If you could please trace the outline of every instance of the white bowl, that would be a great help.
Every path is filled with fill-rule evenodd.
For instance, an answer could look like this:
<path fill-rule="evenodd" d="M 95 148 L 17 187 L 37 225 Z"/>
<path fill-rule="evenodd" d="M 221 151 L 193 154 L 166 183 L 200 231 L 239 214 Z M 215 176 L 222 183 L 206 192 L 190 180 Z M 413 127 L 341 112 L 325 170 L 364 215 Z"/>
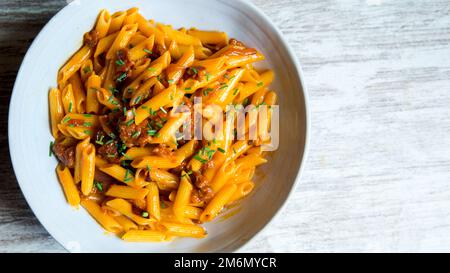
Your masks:
<path fill-rule="evenodd" d="M 246 1 L 210 0 L 191 0 L 188 5 L 184 0 L 161 1 L 155 0 L 75 0 L 53 17 L 36 38 L 25 57 L 16 80 L 10 105 L 9 122 L 9 141 L 11 157 L 16 175 L 25 198 L 37 217 L 50 234 L 69 251 L 94 252 L 231 252 L 237 250 L 263 229 L 281 208 L 299 180 L 307 149 L 309 126 L 306 91 L 302 81 L 301 70 L 294 54 L 276 28 L 263 13 Z M 127 243 L 112 235 L 107 235 L 101 228 L 83 209 L 75 210 L 68 205 L 55 175 L 56 159 L 49 156 L 49 144 L 52 139 L 49 128 L 48 105 L 48 89 L 56 85 L 56 77 L 58 70 L 81 45 L 83 34 L 91 29 L 100 10 L 106 8 L 111 12 L 137 6 L 144 16 L 177 27 L 183 26 L 226 31 L 231 36 L 263 51 L 267 58 L 262 66 L 275 70 L 276 79 L 272 86 L 279 94 L 280 116 L 280 147 L 270 158 L 269 163 L 257 170 L 257 190 L 230 213 L 235 216 L 220 218 L 206 226 L 209 234 L 206 239 L 178 239 L 170 243 Z"/>

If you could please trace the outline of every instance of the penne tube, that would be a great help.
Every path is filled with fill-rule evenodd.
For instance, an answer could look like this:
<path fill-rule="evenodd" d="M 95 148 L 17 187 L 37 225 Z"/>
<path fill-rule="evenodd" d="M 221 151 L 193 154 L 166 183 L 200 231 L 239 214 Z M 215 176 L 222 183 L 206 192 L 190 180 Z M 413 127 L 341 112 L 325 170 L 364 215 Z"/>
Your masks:
<path fill-rule="evenodd" d="M 125 216 L 121 215 L 113 217 L 115 218 L 113 219 L 120 224 L 125 232 L 127 232 L 131 230 L 138 230 L 138 226 L 135 223 Z"/>
<path fill-rule="evenodd" d="M 125 48 L 128 44 L 132 36 L 136 33 L 137 29 L 137 24 L 125 24 L 119 32 L 116 38 L 106 54 L 106 59 L 108 60 L 112 60 L 117 52 L 118 51 Z"/>
<path fill-rule="evenodd" d="M 76 113 L 75 100 L 72 86 L 73 85 L 69 84 L 63 89 L 62 94 L 62 101 L 65 114 Z"/>
<path fill-rule="evenodd" d="M 210 202 L 206 207 L 201 216 L 200 217 L 200 221 L 203 222 L 208 222 L 213 220 L 222 210 L 236 191 L 237 190 L 237 186 L 233 184 L 232 185 L 228 185 L 219 191 Z"/>
<path fill-rule="evenodd" d="M 108 32 L 108 34 L 114 33 L 118 31 L 122 28 L 123 24 L 124 21 L 127 15 L 127 12 L 121 11 L 114 13 L 111 17 L 111 21 L 110 26 Z"/>
<path fill-rule="evenodd" d="M 177 97 L 176 96 L 178 91 L 177 90 L 176 86 L 172 85 L 170 87 L 153 97 L 142 105 L 137 109 L 136 108 L 135 122 L 137 126 L 150 116 L 152 111 L 159 110 L 160 108 L 165 106 L 171 103 L 171 98 Z"/>
<path fill-rule="evenodd" d="M 81 153 L 81 192 L 82 192 L 84 196 L 88 196 L 91 192 L 93 188 L 94 179 L 95 171 L 95 146 L 91 144 L 87 144 L 83 149 Z"/>
<path fill-rule="evenodd" d="M 123 160 L 132 160 L 143 157 L 151 155 L 153 150 L 152 148 L 142 147 L 133 147 L 129 149 L 128 149 L 124 156 L 120 159 Z"/>
<path fill-rule="evenodd" d="M 157 169 L 155 168 L 151 168 L 150 175 L 151 180 L 157 183 L 159 189 L 163 191 L 169 191 L 177 189 L 178 187 L 179 180 L 177 176 L 164 170 Z"/>
<path fill-rule="evenodd" d="M 93 73 L 88 79 L 86 83 L 86 88 L 87 92 L 86 99 L 86 109 L 87 113 L 95 114 L 100 112 L 100 104 L 97 97 L 97 93 L 98 91 L 101 87 L 101 78 Z"/>
<path fill-rule="evenodd" d="M 112 185 L 105 194 L 105 195 L 118 198 L 129 199 L 136 199 L 140 200 L 145 198 L 149 192 L 149 190 L 147 189 L 138 189 L 127 186 Z"/>
<path fill-rule="evenodd" d="M 193 29 L 192 29 L 187 32 L 187 34 L 195 37 L 199 39 L 200 40 L 202 44 L 208 44 L 221 46 L 225 46 L 228 44 L 228 40 L 229 40 L 227 35 L 225 32 L 213 31 L 204 31 Z"/>
<path fill-rule="evenodd" d="M 135 61 L 145 57 L 152 52 L 154 44 L 154 39 L 155 39 L 154 35 L 153 35 L 148 38 L 142 42 L 133 47 L 129 52 L 130 60 Z"/>
<path fill-rule="evenodd" d="M 236 190 L 232 195 L 228 201 L 227 204 L 230 204 L 247 196 L 252 192 L 255 186 L 255 184 L 251 181 L 245 181 L 247 182 L 243 182 L 236 185 Z"/>
<path fill-rule="evenodd" d="M 72 176 L 69 169 L 59 164 L 56 170 L 59 180 L 60 184 L 61 184 L 67 200 L 70 205 L 77 208 L 80 202 L 80 197 Z"/>
<path fill-rule="evenodd" d="M 112 92 L 103 88 L 99 88 L 101 89 L 97 89 L 97 99 L 99 103 L 105 106 L 109 109 L 115 111 L 119 111 L 117 110 L 122 109 L 122 105 L 120 101 L 114 96 Z"/>
<path fill-rule="evenodd" d="M 178 220 L 182 220 L 184 217 L 185 212 L 185 208 L 190 202 L 191 195 L 193 188 L 192 184 L 191 183 L 188 178 L 187 174 L 183 172 L 182 175 L 180 183 L 173 205 L 173 212 L 176 217 Z"/>
<path fill-rule="evenodd" d="M 118 233 L 122 231 L 122 227 L 121 226 L 112 216 L 108 215 L 106 211 L 102 210 L 102 208 L 96 203 L 95 202 L 88 199 L 81 200 L 81 204 L 96 221 L 106 230 L 113 233 Z"/>
<path fill-rule="evenodd" d="M 176 159 L 174 158 L 169 158 L 157 156 L 147 156 L 133 160 L 132 164 L 130 165 L 134 168 L 149 168 L 154 169 L 152 168 L 163 169 L 169 169 L 177 167 L 179 165 Z"/>
<path fill-rule="evenodd" d="M 110 34 L 107 36 L 99 40 L 96 49 L 94 53 L 94 58 L 96 58 L 102 54 L 109 51 L 109 50 L 113 44 L 119 33 L 117 32 Z"/>
<path fill-rule="evenodd" d="M 64 111 L 61 93 L 60 89 L 52 88 L 49 93 L 49 110 L 50 114 L 51 128 L 52 134 L 55 139 L 59 137 L 59 131 L 60 133 L 58 126 L 63 118 L 64 116 Z"/>
<path fill-rule="evenodd" d="M 80 73 L 81 79 L 84 83 L 94 72 L 94 68 L 92 60 L 88 59 L 82 65 L 80 69 Z"/>
<path fill-rule="evenodd" d="M 106 36 L 108 32 L 112 21 L 110 13 L 105 9 L 100 12 L 95 28 L 95 29 L 97 32 L 100 39 Z"/>
<path fill-rule="evenodd" d="M 249 82 L 245 83 L 241 90 L 240 89 L 239 96 L 235 99 L 235 103 L 241 103 L 247 98 L 257 92 L 258 90 L 267 86 L 274 80 L 274 72 L 269 70 L 261 74 L 260 81 L 259 83 Z"/>
<path fill-rule="evenodd" d="M 85 113 L 86 111 L 86 93 L 81 79 L 78 73 L 75 73 L 68 81 L 72 86 L 75 101 L 75 105 L 73 106 L 76 110 L 76 113 Z"/>
<path fill-rule="evenodd" d="M 75 183 L 77 183 L 81 182 L 82 176 L 81 170 L 82 168 L 82 153 L 89 144 L 90 143 L 90 139 L 89 137 L 85 139 L 77 144 L 75 151 L 75 160 L 74 175 L 74 179 Z"/>
<path fill-rule="evenodd" d="M 190 224 L 170 223 L 168 222 L 161 222 L 161 224 L 160 224 L 167 234 L 170 235 L 184 237 L 200 238 L 204 238 L 206 235 L 206 231 L 200 226 Z"/>
<path fill-rule="evenodd" d="M 58 74 L 58 86 L 65 86 L 65 84 L 69 78 L 73 76 L 80 68 L 83 63 L 88 59 L 89 59 L 92 53 L 92 49 L 87 45 L 84 45 L 80 50 L 75 53 L 72 57 L 60 70 Z"/>
<path fill-rule="evenodd" d="M 123 199 L 118 198 L 113 200 L 106 202 L 106 205 L 110 208 L 119 212 L 133 221 L 139 225 L 146 226 L 150 224 L 153 220 L 145 218 L 144 218 L 133 213 L 131 203 L 128 202 Z"/>
<path fill-rule="evenodd" d="M 130 242 L 162 242 L 166 240 L 166 235 L 164 232 L 153 230 L 131 230 L 127 232 L 122 236 L 122 240 Z"/>
<path fill-rule="evenodd" d="M 151 182 L 147 187 L 147 188 L 149 192 L 147 196 L 147 212 L 151 215 L 149 216 L 153 218 L 157 221 L 160 221 L 161 217 L 160 210 L 160 205 L 159 190 L 157 185 L 155 182 Z"/>

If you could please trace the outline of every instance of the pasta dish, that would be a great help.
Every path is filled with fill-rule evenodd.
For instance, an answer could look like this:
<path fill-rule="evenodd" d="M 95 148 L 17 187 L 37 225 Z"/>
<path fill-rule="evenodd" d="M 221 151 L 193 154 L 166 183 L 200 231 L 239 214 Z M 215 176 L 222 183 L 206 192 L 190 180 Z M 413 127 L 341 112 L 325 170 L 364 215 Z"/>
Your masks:
<path fill-rule="evenodd" d="M 246 197 L 256 188 L 253 179 L 256 167 L 267 162 L 264 146 L 271 141 L 269 126 L 273 122 L 272 110 L 277 100 L 277 94 L 269 88 L 275 74 L 270 70 L 261 71 L 254 68 L 255 63 L 264 60 L 262 53 L 235 39 L 229 39 L 225 32 L 182 28 L 178 29 L 144 18 L 136 7 L 111 14 L 106 10 L 101 10 L 93 29 L 84 34 L 82 47 L 59 69 L 56 87 L 49 90 L 49 107 L 51 130 L 54 140 L 50 144 L 50 155 L 55 155 L 59 162 L 56 173 L 68 202 L 73 207 L 82 207 L 107 231 L 115 234 L 125 241 L 136 242 L 164 242 L 179 237 L 204 238 L 208 233 L 200 224 L 214 220 L 225 209 Z"/>

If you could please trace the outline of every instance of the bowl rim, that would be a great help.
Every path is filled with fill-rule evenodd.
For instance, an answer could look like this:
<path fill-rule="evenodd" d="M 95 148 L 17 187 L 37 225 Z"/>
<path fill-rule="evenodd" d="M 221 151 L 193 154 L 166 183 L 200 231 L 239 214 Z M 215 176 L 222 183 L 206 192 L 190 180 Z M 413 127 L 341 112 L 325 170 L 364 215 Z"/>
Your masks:
<path fill-rule="evenodd" d="M 238 246 L 233 252 L 239 252 L 259 235 L 266 230 L 269 225 L 278 217 L 285 208 L 288 202 L 291 198 L 299 184 L 304 172 L 309 153 L 311 126 L 311 114 L 310 110 L 308 89 L 306 84 L 303 70 L 300 64 L 299 59 L 288 42 L 284 37 L 278 28 L 265 13 L 260 10 L 255 4 L 247 0 L 234 0 L 232 5 L 242 6 L 248 9 L 262 19 L 266 25 L 270 27 L 269 31 L 274 34 L 282 43 L 283 48 L 286 52 L 295 69 L 295 74 L 298 78 L 302 90 L 297 90 L 303 94 L 305 113 L 305 142 L 302 156 L 297 167 L 298 171 L 293 183 L 286 197 L 281 203 L 279 208 L 266 223 L 247 240 Z M 61 243 L 62 240 L 56 236 L 52 227 L 41 221 L 40 213 L 36 212 L 32 205 L 31 198 L 24 193 L 24 187 L 20 181 L 17 174 L 17 160 L 14 151 L 16 150 L 11 140 L 13 136 L 12 130 L 14 113 L 17 104 L 18 88 L 21 73 L 24 68 L 24 64 L 28 62 L 31 57 L 30 53 L 40 39 L 44 32 L 66 9 L 70 8 L 71 2 L 59 10 L 43 27 L 28 48 L 17 73 L 13 88 L 9 105 L 8 118 L 8 139 L 9 153 L 14 173 L 22 194 L 31 210 L 39 222 L 58 244 L 62 246 L 67 252 L 71 251 L 67 246 Z M 227 5 L 231 4 L 226 0 L 214 0 Z"/>

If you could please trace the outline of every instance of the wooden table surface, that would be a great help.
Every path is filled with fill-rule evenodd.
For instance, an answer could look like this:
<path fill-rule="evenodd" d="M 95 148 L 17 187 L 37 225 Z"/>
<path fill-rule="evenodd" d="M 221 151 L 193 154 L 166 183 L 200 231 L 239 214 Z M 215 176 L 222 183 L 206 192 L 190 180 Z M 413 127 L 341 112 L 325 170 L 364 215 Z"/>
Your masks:
<path fill-rule="evenodd" d="M 309 157 L 302 181 L 283 212 L 268 228 L 241 250 L 247 252 L 307 252 L 450 251 L 450 5 L 448 0 L 407 1 L 397 0 L 338 1 L 324 0 L 251 0 L 268 15 L 283 32 L 301 61 L 309 90 L 312 120 L 312 133 Z M 29 45 L 42 27 L 67 1 L 3 0 L 0 4 L 0 155 L 0 252 L 61 252 L 65 251 L 42 227 L 27 205 L 17 183 L 10 163 L 7 135 L 7 120 L 9 99 L 18 68 Z"/>

